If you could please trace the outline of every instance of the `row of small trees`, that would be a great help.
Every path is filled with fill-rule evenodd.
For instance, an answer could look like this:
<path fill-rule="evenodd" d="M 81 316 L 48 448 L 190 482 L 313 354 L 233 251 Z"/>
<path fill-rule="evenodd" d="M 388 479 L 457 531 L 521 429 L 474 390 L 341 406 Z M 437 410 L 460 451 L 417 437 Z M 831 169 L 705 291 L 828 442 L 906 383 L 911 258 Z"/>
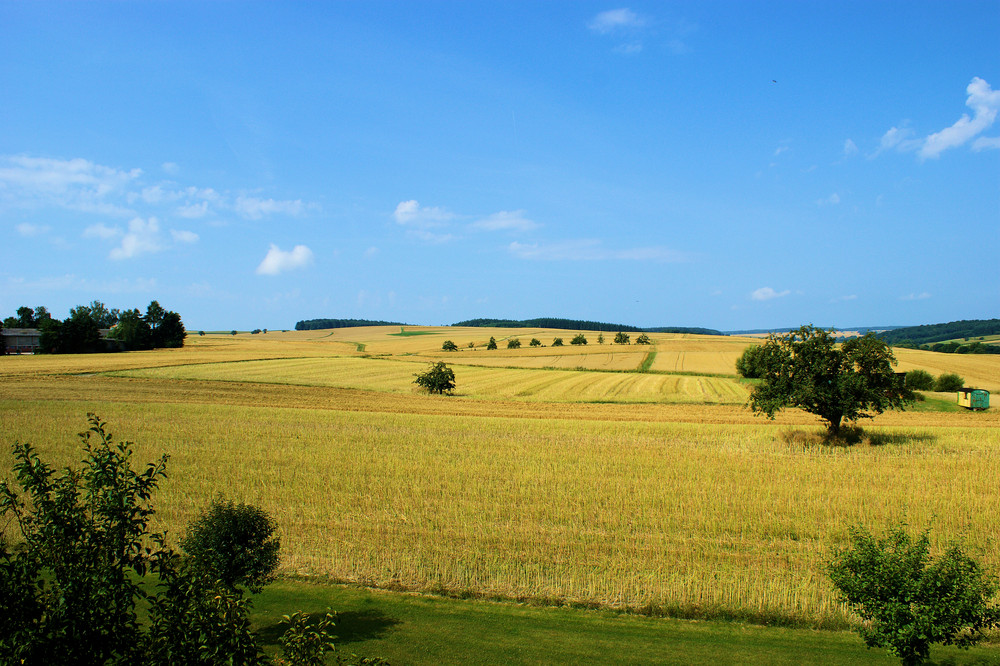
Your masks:
<path fill-rule="evenodd" d="M 935 378 L 929 371 L 918 369 L 906 372 L 905 383 L 908 389 L 915 390 L 933 391 L 944 392 L 954 392 L 958 391 L 964 387 L 964 379 L 956 373 L 946 373 Z"/>
<path fill-rule="evenodd" d="M 584 333 L 579 333 L 570 340 L 570 345 L 587 345 L 588 341 Z M 630 336 L 623 332 L 617 332 L 613 344 L 630 344 Z M 446 340 L 442 345 L 442 351 L 456 351 L 460 348 L 451 340 Z M 522 345 L 519 338 L 510 338 L 507 342 L 507 349 L 519 349 Z M 651 341 L 647 334 L 643 333 L 636 338 L 636 344 L 650 345 Z M 491 336 L 486 346 L 486 350 L 494 350 L 499 348 L 495 337 Z M 544 347 L 543 343 L 538 338 L 530 338 L 529 347 Z M 551 343 L 552 347 L 564 346 L 564 341 L 562 337 L 555 337 Z M 602 332 L 598 334 L 597 340 L 598 344 L 604 344 L 605 340 Z M 468 342 L 468 348 L 475 348 L 475 342 Z"/>

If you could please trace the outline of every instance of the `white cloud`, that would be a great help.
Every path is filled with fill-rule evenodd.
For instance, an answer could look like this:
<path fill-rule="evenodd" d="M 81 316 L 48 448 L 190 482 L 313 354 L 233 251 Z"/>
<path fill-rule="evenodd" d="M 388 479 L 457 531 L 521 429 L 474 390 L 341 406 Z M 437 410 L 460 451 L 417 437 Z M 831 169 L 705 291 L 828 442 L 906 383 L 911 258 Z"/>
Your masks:
<path fill-rule="evenodd" d="M 379 251 L 380 250 L 376 247 L 373 246 L 366 249 L 363 254 L 364 258 L 369 259 L 373 258 L 378 255 Z"/>
<path fill-rule="evenodd" d="M 97 223 L 86 228 L 83 233 L 83 237 L 88 238 L 98 238 L 108 240 L 118 237 L 122 234 L 122 230 L 117 227 L 110 227 L 102 223 Z"/>
<path fill-rule="evenodd" d="M 199 235 L 191 231 L 170 229 L 170 232 L 175 242 L 184 243 L 193 243 L 199 241 Z"/>
<path fill-rule="evenodd" d="M 977 152 L 982 150 L 991 149 L 1000 149 L 1000 137 L 979 137 L 972 143 L 972 149 Z"/>
<path fill-rule="evenodd" d="M 515 242 L 508 244 L 508 250 L 517 257 L 523 259 L 554 261 L 594 261 L 615 260 L 638 261 L 663 261 L 676 262 L 686 260 L 682 253 L 663 247 L 655 246 L 616 250 L 604 248 L 599 240 L 581 239 L 548 244 L 526 244 Z"/>
<path fill-rule="evenodd" d="M 757 301 L 765 301 L 786 296 L 790 294 L 791 290 L 785 290 L 779 293 L 770 287 L 763 287 L 755 290 L 750 294 L 751 299 Z"/>
<path fill-rule="evenodd" d="M 537 228 L 537 223 L 526 217 L 524 209 L 515 211 L 500 211 L 472 223 L 473 228 L 490 231 L 505 230 L 528 231 Z"/>
<path fill-rule="evenodd" d="M 77 211 L 92 212 L 114 215 L 134 214 L 120 205 L 108 200 L 115 196 L 120 196 L 128 185 L 143 173 L 139 168 L 127 171 L 102 166 L 80 158 L 67 160 L 16 155 L 0 157 L 0 195 L 4 200 L 23 206 L 54 205 Z"/>
<path fill-rule="evenodd" d="M 184 218 L 193 219 L 204 217 L 208 212 L 209 201 L 200 201 L 202 202 L 183 205 L 177 208 L 177 214 Z"/>
<path fill-rule="evenodd" d="M 1000 109 L 1000 90 L 994 91 L 985 80 L 975 76 L 967 87 L 968 97 L 965 104 L 974 112 L 973 118 L 965 114 L 951 126 L 928 136 L 919 152 L 921 158 L 936 158 L 945 150 L 963 145 L 990 127 L 994 122 Z"/>
<path fill-rule="evenodd" d="M 919 146 L 920 140 L 910 138 L 914 133 L 912 129 L 907 127 L 899 128 L 894 126 L 884 134 L 880 140 L 879 148 L 869 157 L 873 158 L 884 152 L 894 149 L 901 151 L 906 151 L 915 149 Z"/>
<path fill-rule="evenodd" d="M 179 165 L 173 162 L 164 162 L 161 166 L 164 172 L 171 175 L 176 175 L 180 170 Z"/>
<path fill-rule="evenodd" d="M 21 223 L 16 226 L 17 233 L 24 237 L 30 237 L 43 234 L 49 231 L 50 227 L 46 225 L 36 225 L 28 223 Z"/>
<path fill-rule="evenodd" d="M 922 300 L 927 299 L 933 296 L 927 292 L 923 292 L 918 294 L 912 293 L 900 297 L 900 300 L 908 301 L 917 300 Z"/>
<path fill-rule="evenodd" d="M 830 303 L 836 303 L 841 302 L 852 301 L 857 299 L 857 294 L 851 294 L 849 295 L 845 295 L 841 296 L 831 299 Z"/>
<path fill-rule="evenodd" d="M 141 254 L 156 252 L 162 249 L 159 239 L 159 221 L 154 216 L 147 220 L 140 218 L 134 218 L 129 222 L 128 230 L 122 237 L 120 246 L 111 250 L 108 257 L 114 260 L 133 258 Z"/>
<path fill-rule="evenodd" d="M 638 28 L 642 27 L 646 25 L 646 20 L 641 17 L 631 10 L 627 8 L 621 8 L 598 13 L 589 23 L 588 26 L 592 31 L 602 34 L 606 34 L 623 29 Z"/>
<path fill-rule="evenodd" d="M 287 200 L 283 201 L 271 199 L 261 199 L 253 197 L 240 196 L 235 200 L 234 210 L 244 217 L 251 219 L 260 219 L 266 215 L 277 214 L 298 215 L 304 210 L 304 203 L 300 200 Z"/>
<path fill-rule="evenodd" d="M 843 155 L 845 158 L 857 154 L 859 150 L 856 144 L 851 139 L 847 139 L 844 144 L 843 149 Z"/>
<path fill-rule="evenodd" d="M 454 215 L 442 208 L 436 207 L 422 207 L 417 200 L 400 201 L 392 215 L 398 224 L 422 227 L 439 226 L 454 218 Z"/>
<path fill-rule="evenodd" d="M 297 245 L 290 251 L 284 251 L 272 243 L 265 257 L 255 270 L 258 275 L 277 275 L 283 272 L 299 269 L 307 266 L 313 262 L 313 253 L 306 245 Z"/>
<path fill-rule="evenodd" d="M 821 206 L 830 205 L 835 205 L 840 203 L 841 199 L 837 193 L 832 193 L 831 195 L 825 198 L 816 201 L 817 205 Z"/>

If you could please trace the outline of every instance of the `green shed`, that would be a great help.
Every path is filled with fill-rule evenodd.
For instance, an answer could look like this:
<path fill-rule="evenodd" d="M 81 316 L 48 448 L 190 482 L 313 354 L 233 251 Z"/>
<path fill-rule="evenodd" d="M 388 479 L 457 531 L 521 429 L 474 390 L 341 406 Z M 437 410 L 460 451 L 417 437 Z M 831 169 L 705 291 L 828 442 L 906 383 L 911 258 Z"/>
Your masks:
<path fill-rule="evenodd" d="M 983 389 L 963 388 L 958 391 L 958 404 L 972 410 L 984 410 L 989 408 L 989 392 Z"/>

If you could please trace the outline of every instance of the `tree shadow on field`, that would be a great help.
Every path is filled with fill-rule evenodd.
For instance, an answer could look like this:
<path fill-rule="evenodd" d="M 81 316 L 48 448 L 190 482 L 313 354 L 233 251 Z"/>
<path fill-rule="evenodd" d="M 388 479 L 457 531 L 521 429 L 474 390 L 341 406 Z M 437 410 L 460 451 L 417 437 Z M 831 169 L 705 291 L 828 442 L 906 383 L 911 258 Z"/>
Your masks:
<path fill-rule="evenodd" d="M 334 643 L 340 645 L 383 637 L 392 627 L 402 622 L 398 619 L 388 616 L 376 609 L 355 610 L 330 613 L 334 616 L 334 627 L 331 633 L 335 636 Z M 278 622 L 259 628 L 257 634 L 262 644 L 277 645 L 280 638 L 288 628 L 288 623 Z M 314 627 L 327 615 L 325 610 L 306 614 L 309 626 Z"/>
<path fill-rule="evenodd" d="M 899 433 L 873 432 L 865 431 L 861 426 L 843 426 L 837 435 L 831 435 L 825 430 L 808 430 L 795 429 L 782 431 L 779 438 L 787 444 L 800 446 L 804 448 L 824 447 L 829 448 L 846 448 L 858 446 L 878 447 L 919 443 L 931 443 L 937 440 L 937 436 L 927 433 Z"/>

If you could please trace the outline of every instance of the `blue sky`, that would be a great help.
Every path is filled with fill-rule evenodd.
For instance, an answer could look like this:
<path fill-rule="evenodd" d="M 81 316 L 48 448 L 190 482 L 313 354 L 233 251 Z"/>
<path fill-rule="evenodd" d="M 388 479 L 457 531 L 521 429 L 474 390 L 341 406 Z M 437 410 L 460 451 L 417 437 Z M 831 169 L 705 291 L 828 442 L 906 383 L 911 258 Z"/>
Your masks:
<path fill-rule="evenodd" d="M 567 317 L 648 326 L 703 326 L 725 330 L 796 326 L 906 325 L 999 316 L 1000 295 L 1000 2 L 947 2 L 221 2 L 0 2 L 0 317 L 23 305 L 45 305 L 58 317 L 97 298 L 112 308 L 143 307 L 152 299 L 181 314 L 189 330 L 291 328 L 300 318 L 369 318 L 438 326 L 476 317 Z"/>

